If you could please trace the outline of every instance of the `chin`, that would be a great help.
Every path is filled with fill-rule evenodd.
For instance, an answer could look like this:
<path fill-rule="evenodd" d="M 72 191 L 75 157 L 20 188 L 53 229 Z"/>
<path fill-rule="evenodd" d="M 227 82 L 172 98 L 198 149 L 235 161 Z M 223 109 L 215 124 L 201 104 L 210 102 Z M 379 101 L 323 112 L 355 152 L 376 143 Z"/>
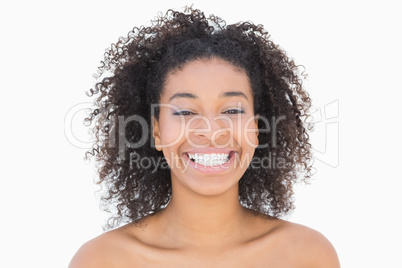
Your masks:
<path fill-rule="evenodd" d="M 238 175 L 231 172 L 224 175 L 208 175 L 190 174 L 182 173 L 179 179 L 178 177 L 172 178 L 172 184 L 174 183 L 173 180 L 180 180 L 180 184 L 191 191 L 200 195 L 207 196 L 215 196 L 222 195 L 229 192 L 236 191 L 236 194 L 238 194 L 238 183 L 241 176 Z"/>

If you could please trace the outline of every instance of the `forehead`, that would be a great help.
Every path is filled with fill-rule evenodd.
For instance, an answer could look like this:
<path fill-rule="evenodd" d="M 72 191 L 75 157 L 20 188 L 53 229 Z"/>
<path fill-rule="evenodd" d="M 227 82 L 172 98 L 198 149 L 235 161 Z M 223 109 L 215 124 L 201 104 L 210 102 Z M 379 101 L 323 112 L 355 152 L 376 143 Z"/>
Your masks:
<path fill-rule="evenodd" d="M 244 94 L 248 100 L 252 100 L 252 93 L 249 78 L 245 71 L 221 59 L 212 58 L 212 59 L 195 60 L 186 64 L 181 68 L 172 72 L 167 75 L 161 99 L 161 101 L 168 101 L 174 95 L 178 93 L 191 93 L 202 98 L 213 98 L 217 96 L 221 96 L 226 92 L 240 92 Z"/>

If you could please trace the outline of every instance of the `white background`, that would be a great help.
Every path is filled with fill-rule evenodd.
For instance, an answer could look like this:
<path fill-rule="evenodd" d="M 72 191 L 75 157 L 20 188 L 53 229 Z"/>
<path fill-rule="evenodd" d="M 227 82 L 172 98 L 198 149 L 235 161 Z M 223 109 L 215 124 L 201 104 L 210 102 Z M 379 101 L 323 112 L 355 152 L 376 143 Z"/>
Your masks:
<path fill-rule="evenodd" d="M 401 89 L 401 14 L 396 1 L 332 1 L 246 1 L 239 5 L 231 1 L 154 1 L 16 1 L 0 5 L 1 49 L 1 133 L 1 216 L 0 241 L 2 248 L 0 260 L 0 267 L 66 267 L 73 255 L 84 242 L 102 233 L 101 227 L 106 216 L 99 211 L 93 181 L 95 177 L 93 165 L 83 160 L 85 149 L 77 148 L 65 132 L 65 117 L 74 106 L 91 100 L 84 93 L 92 86 L 94 73 L 106 48 L 134 27 L 146 24 L 160 12 L 172 7 L 181 10 L 186 5 L 193 3 L 207 14 L 216 14 L 230 23 L 247 20 L 263 24 L 274 40 L 298 63 L 304 65 L 309 76 L 306 85 L 316 108 L 323 112 L 327 104 L 327 119 L 324 112 L 312 137 L 317 150 L 316 173 L 311 185 L 296 187 L 296 211 L 286 219 L 314 228 L 323 233 L 335 246 L 343 267 L 402 267 L 401 252 L 401 174 L 400 107 Z M 76 114 L 68 125 L 78 140 L 89 141 L 81 122 L 82 112 Z"/>

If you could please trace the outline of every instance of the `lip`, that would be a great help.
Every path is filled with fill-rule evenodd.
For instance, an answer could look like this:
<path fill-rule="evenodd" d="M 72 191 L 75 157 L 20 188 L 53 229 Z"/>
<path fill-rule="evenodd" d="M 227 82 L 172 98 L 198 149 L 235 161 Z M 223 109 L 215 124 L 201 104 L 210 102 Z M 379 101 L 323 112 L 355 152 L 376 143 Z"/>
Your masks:
<path fill-rule="evenodd" d="M 192 168 L 201 173 L 208 174 L 215 174 L 223 172 L 228 170 L 232 165 L 235 160 L 236 156 L 238 153 L 237 151 L 225 149 L 214 148 L 210 147 L 212 148 L 196 149 L 190 150 L 182 154 L 184 159 Z M 229 160 L 226 162 L 220 165 L 212 166 L 205 166 L 201 164 L 191 161 L 188 155 L 188 153 L 205 153 L 203 154 L 212 153 L 225 153 L 229 154 Z"/>

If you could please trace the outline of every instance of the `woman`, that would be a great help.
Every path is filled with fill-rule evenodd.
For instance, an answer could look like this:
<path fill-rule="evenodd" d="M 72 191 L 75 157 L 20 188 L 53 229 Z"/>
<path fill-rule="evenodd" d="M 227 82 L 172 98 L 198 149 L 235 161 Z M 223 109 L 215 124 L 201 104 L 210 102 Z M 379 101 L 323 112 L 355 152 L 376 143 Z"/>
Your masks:
<path fill-rule="evenodd" d="M 106 52 L 99 74 L 103 78 L 91 91 L 91 95 L 97 95 L 95 109 L 88 120 L 95 123 L 94 129 L 97 140 L 91 153 L 99 163 L 100 183 L 108 190 L 102 201 L 115 207 L 115 216 L 107 223 L 110 228 L 116 227 L 123 222 L 129 223 L 105 233 L 83 245 L 70 263 L 70 268 L 87 267 L 309 267 L 339 267 L 337 255 L 329 241 L 317 231 L 278 218 L 293 208 L 292 199 L 292 186 L 301 172 L 305 181 L 310 177 L 311 159 L 307 130 L 310 126 L 304 123 L 310 106 L 310 98 L 302 87 L 297 67 L 268 37 L 262 26 L 249 23 L 226 25 L 224 21 L 214 16 L 206 18 L 202 12 L 189 8 L 183 13 L 170 10 L 148 27 L 134 28 L 126 38 L 122 38 Z"/>

